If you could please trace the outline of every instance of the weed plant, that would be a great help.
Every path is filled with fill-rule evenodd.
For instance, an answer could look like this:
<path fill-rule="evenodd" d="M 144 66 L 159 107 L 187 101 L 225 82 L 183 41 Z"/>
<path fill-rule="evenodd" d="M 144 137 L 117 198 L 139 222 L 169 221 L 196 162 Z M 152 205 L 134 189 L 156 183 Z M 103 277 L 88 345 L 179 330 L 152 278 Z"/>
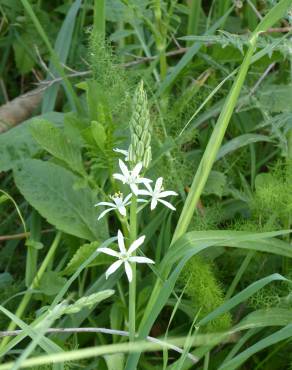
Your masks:
<path fill-rule="evenodd" d="M 153 369 L 174 370 L 290 369 L 292 361 L 290 354 L 292 332 L 291 259 L 292 255 L 290 233 L 292 217 L 291 0 L 267 1 L 179 1 L 174 0 L 128 1 L 81 0 L 67 1 L 0 0 L 0 105 L 0 132 L 0 370 L 9 369 Z M 32 101 L 36 94 L 39 100 L 35 106 Z"/>

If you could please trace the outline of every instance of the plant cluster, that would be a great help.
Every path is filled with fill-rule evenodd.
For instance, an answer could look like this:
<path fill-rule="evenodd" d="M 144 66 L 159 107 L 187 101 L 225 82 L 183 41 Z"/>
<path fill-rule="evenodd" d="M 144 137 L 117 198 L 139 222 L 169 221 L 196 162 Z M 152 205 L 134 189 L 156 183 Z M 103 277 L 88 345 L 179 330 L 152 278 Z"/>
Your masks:
<path fill-rule="evenodd" d="M 170 370 L 285 369 L 291 366 L 292 309 L 291 292 L 292 156 L 292 115 L 291 0 L 265 1 L 90 0 L 84 1 L 0 0 L 0 345 L 0 370 L 21 368 L 58 370 L 76 368 L 111 370 L 157 369 Z"/>

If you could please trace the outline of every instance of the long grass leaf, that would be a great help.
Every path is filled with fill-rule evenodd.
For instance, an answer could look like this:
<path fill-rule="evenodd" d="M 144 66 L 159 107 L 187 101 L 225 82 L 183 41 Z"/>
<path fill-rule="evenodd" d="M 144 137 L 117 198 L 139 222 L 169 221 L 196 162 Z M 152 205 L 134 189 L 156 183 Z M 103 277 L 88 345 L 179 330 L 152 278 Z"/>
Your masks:
<path fill-rule="evenodd" d="M 80 8 L 82 0 L 76 0 L 71 6 L 67 14 L 60 30 L 57 37 L 54 48 L 56 54 L 58 55 L 60 63 L 65 64 L 67 60 L 69 52 L 71 47 L 72 37 L 75 25 L 76 17 Z M 59 85 L 60 84 L 56 83 L 45 91 L 43 98 L 42 107 L 42 113 L 53 111 L 55 106 Z M 49 66 L 49 70 L 51 74 L 55 76 L 58 72 L 53 63 L 51 62 Z M 68 98 L 71 99 L 70 91 L 68 93 Z M 74 102 L 71 103 L 74 104 Z"/>

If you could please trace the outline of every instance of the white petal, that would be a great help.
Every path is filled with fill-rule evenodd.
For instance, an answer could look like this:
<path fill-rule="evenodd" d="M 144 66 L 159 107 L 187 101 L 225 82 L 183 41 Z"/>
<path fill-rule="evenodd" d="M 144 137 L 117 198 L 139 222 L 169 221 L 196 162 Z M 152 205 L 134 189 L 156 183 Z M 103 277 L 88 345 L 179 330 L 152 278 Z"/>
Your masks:
<path fill-rule="evenodd" d="M 110 275 L 112 274 L 122 265 L 123 261 L 121 260 L 119 260 L 115 262 L 111 265 L 110 266 L 106 271 L 105 273 L 106 277 L 107 280 L 109 276 Z"/>
<path fill-rule="evenodd" d="M 151 203 L 150 209 L 152 210 L 156 208 L 157 204 L 157 199 L 156 198 L 152 198 Z"/>
<path fill-rule="evenodd" d="M 124 200 L 124 204 L 128 203 L 128 202 L 131 198 L 132 197 L 132 193 L 131 193 L 127 195 Z"/>
<path fill-rule="evenodd" d="M 140 189 L 142 190 L 138 190 L 138 194 L 136 195 L 142 195 L 149 196 L 153 195 L 147 190 Z"/>
<path fill-rule="evenodd" d="M 124 242 L 124 238 L 122 233 L 119 229 L 118 231 L 118 235 L 117 233 L 118 239 L 118 245 L 121 252 L 122 253 L 126 253 L 125 245 Z"/>
<path fill-rule="evenodd" d="M 119 166 L 124 176 L 127 178 L 130 176 L 129 171 L 127 167 L 124 162 L 120 159 L 119 160 Z"/>
<path fill-rule="evenodd" d="M 111 211 L 115 209 L 116 208 L 110 208 L 105 210 L 99 215 L 98 219 L 99 221 L 102 217 L 106 216 L 104 215 Z"/>
<path fill-rule="evenodd" d="M 137 196 L 138 194 L 139 189 L 138 188 L 136 184 L 130 184 L 131 192 L 132 190 L 133 194 Z"/>
<path fill-rule="evenodd" d="M 99 252 L 101 252 L 115 257 L 119 258 L 119 253 L 109 248 L 100 248 L 96 250 Z"/>
<path fill-rule="evenodd" d="M 133 281 L 132 280 L 132 269 L 128 261 L 125 261 L 125 269 L 129 282 Z"/>
<path fill-rule="evenodd" d="M 114 203 L 106 202 L 100 202 L 94 205 L 97 206 L 104 206 L 115 207 L 115 204 Z"/>
<path fill-rule="evenodd" d="M 113 174 L 113 178 L 117 180 L 122 181 L 124 184 L 126 181 L 126 180 L 125 176 L 124 176 L 120 174 Z"/>
<path fill-rule="evenodd" d="M 128 254 L 132 254 L 140 245 L 142 245 L 145 239 L 145 235 L 140 237 L 131 244 L 128 250 Z"/>
<path fill-rule="evenodd" d="M 166 207 L 170 208 L 170 209 L 175 211 L 176 209 L 173 205 L 166 201 L 161 199 L 159 199 L 157 200 L 166 206 Z"/>
<path fill-rule="evenodd" d="M 132 177 L 136 178 L 139 174 L 142 168 L 142 164 L 140 161 L 134 168 L 132 171 Z"/>
<path fill-rule="evenodd" d="M 144 182 L 143 184 L 145 185 L 148 190 L 151 196 L 153 194 L 153 190 L 150 184 L 150 182 Z"/>
<path fill-rule="evenodd" d="M 160 177 L 156 180 L 155 188 L 154 189 L 154 193 L 160 193 L 162 186 L 163 179 L 164 178 Z"/>
<path fill-rule="evenodd" d="M 114 152 L 120 153 L 127 157 L 128 155 L 128 151 L 127 150 L 123 150 L 118 148 L 113 149 Z"/>
<path fill-rule="evenodd" d="M 145 199 L 138 198 L 137 201 L 139 203 L 146 203 L 149 201 Z"/>
<path fill-rule="evenodd" d="M 119 213 L 123 216 L 126 216 L 126 209 L 124 205 L 123 205 L 119 207 L 118 208 Z"/>
<path fill-rule="evenodd" d="M 164 191 L 159 194 L 159 198 L 162 198 L 170 196 L 174 195 L 172 196 L 177 196 L 178 194 L 176 192 L 172 191 Z"/>
<path fill-rule="evenodd" d="M 146 187 L 147 185 L 145 184 L 148 184 L 152 182 L 152 180 L 147 178 L 139 177 L 136 179 L 136 183 L 143 183 Z"/>
<path fill-rule="evenodd" d="M 129 261 L 131 262 L 142 263 L 146 263 L 153 264 L 156 263 L 152 260 L 146 257 L 140 257 L 136 256 L 138 257 L 134 256 L 136 257 L 129 257 Z"/>

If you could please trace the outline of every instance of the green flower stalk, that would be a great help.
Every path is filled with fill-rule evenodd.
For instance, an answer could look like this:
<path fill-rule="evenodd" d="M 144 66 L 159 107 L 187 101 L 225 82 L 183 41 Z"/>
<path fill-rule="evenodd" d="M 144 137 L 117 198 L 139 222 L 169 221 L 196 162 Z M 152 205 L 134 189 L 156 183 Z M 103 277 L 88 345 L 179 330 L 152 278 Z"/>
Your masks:
<path fill-rule="evenodd" d="M 152 156 L 151 153 L 151 131 L 150 118 L 146 93 L 143 86 L 143 81 L 141 81 L 137 88 L 133 99 L 133 103 L 134 109 L 130 122 L 131 138 L 131 142 L 128 153 L 129 157 L 129 161 L 131 165 L 135 165 L 140 162 L 142 163 L 144 168 L 148 167 L 151 161 Z"/>

